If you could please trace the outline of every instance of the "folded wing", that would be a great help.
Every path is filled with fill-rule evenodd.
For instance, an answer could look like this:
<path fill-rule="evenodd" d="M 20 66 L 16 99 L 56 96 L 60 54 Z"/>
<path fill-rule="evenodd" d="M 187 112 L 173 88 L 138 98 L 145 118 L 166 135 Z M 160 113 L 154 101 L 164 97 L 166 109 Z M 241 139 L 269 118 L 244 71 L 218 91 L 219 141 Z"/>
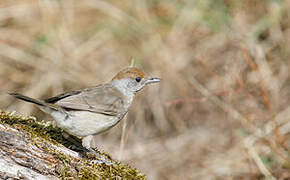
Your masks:
<path fill-rule="evenodd" d="M 78 110 L 87 111 L 104 114 L 112 116 L 116 116 L 121 115 L 126 111 L 124 104 L 124 96 L 120 91 L 110 84 L 104 84 L 102 85 L 96 86 L 85 89 L 81 91 L 73 91 L 56 96 L 45 100 L 45 102 L 55 104 L 67 110 Z"/>

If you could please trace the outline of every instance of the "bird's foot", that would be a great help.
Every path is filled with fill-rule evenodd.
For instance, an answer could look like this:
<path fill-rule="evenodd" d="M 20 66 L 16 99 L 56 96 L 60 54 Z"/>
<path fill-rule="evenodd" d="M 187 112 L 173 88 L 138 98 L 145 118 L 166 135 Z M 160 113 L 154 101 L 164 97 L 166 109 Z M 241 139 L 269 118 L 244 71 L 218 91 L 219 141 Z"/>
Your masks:
<path fill-rule="evenodd" d="M 91 152 L 96 156 L 97 156 L 98 160 L 94 160 L 90 162 L 92 163 L 101 164 L 112 165 L 115 163 L 107 160 L 101 155 L 91 148 L 86 148 Z"/>
<path fill-rule="evenodd" d="M 68 148 L 74 151 L 79 151 L 77 152 L 82 151 L 88 151 L 86 149 L 81 146 L 77 146 L 73 144 L 71 145 L 69 145 Z"/>
<path fill-rule="evenodd" d="M 115 164 L 112 162 L 110 162 L 106 160 L 102 159 L 103 160 L 92 160 L 91 163 L 94 164 L 105 164 L 109 166 Z"/>

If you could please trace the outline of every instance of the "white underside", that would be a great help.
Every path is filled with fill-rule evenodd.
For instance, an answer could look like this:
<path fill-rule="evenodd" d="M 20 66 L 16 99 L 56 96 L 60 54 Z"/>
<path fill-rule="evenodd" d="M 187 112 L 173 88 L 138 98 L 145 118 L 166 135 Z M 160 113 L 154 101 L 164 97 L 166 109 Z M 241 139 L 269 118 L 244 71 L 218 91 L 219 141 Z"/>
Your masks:
<path fill-rule="evenodd" d="M 103 114 L 94 113 L 86 111 L 71 111 L 69 112 L 69 116 L 66 117 L 66 116 L 63 112 L 55 111 L 51 113 L 51 116 L 55 119 L 57 126 L 61 128 L 70 134 L 82 137 L 86 137 L 85 136 L 98 134 L 107 130 L 114 126 L 119 122 L 119 118 L 112 116 L 103 115 Z"/>

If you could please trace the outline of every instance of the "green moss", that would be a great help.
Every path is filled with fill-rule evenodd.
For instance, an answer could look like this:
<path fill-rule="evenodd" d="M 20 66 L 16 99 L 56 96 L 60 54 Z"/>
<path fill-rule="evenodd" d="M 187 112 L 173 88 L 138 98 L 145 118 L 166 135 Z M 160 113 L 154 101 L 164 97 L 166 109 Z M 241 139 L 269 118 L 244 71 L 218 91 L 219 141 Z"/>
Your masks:
<path fill-rule="evenodd" d="M 146 179 L 144 175 L 134 168 L 132 168 L 128 165 L 122 164 L 114 160 L 112 160 L 115 164 L 109 166 L 105 164 L 93 164 L 91 160 L 96 160 L 95 156 L 91 157 L 84 155 L 84 158 L 77 158 L 66 155 L 51 146 L 54 145 L 59 146 L 63 145 L 67 147 L 71 144 L 62 136 L 62 130 L 58 128 L 55 128 L 42 122 L 37 122 L 35 117 L 26 117 L 12 113 L 4 112 L 0 110 L 0 123 L 8 125 L 20 131 L 24 131 L 36 146 L 53 155 L 57 162 L 53 164 L 57 167 L 55 167 L 55 174 L 57 174 L 59 178 L 66 179 Z M 105 156 L 109 159 L 111 159 L 108 154 L 99 152 L 101 154 Z M 80 141 L 78 138 L 76 141 Z"/>

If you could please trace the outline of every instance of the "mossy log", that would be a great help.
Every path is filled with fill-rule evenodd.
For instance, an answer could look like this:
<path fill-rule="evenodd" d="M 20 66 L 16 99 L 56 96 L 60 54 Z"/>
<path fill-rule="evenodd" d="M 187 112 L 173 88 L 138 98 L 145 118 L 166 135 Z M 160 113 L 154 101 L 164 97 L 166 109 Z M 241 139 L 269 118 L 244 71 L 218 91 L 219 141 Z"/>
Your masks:
<path fill-rule="evenodd" d="M 32 117 L 24 117 L 20 115 L 15 115 L 15 113 L 7 113 L 0 110 L 0 179 L 66 179 L 145 179 L 145 175 L 141 173 L 137 170 L 121 163 L 111 159 L 106 153 L 100 153 L 115 163 L 113 165 L 99 164 L 93 163 L 96 157 L 85 152 L 76 152 L 68 148 L 71 144 L 62 135 L 62 131 L 46 123 L 36 121 L 36 118 Z"/>

